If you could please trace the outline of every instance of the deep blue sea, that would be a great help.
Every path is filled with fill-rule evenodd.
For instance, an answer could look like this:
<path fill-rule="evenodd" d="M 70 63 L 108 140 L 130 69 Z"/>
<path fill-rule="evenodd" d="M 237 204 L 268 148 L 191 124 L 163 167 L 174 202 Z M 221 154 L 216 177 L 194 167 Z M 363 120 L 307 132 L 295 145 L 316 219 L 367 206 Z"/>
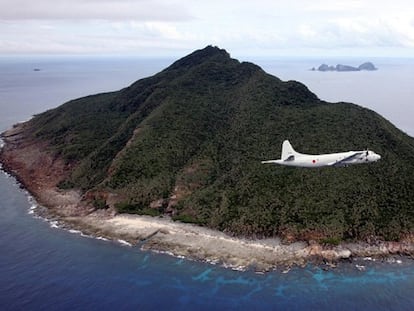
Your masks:
<path fill-rule="evenodd" d="M 326 271 L 319 267 L 310 265 L 305 268 L 294 268 L 289 272 L 276 271 L 263 274 L 235 271 L 218 266 L 142 251 L 136 248 L 109 241 L 99 240 L 57 228 L 55 223 L 34 217 L 33 208 L 35 204 L 12 177 L 0 171 L 0 310 L 414 310 L 414 259 L 396 258 L 388 262 L 364 260 L 341 264 L 337 269 Z M 153 74 L 169 64 L 169 60 L 58 58 L 0 58 L 0 132 L 16 123 L 73 98 L 94 93 L 119 89 L 140 78 Z M 405 87 L 409 75 L 414 76 L 414 62 L 407 60 L 383 60 L 375 64 L 381 69 L 371 73 L 330 73 L 308 72 L 309 68 L 320 65 L 320 60 L 299 60 L 288 59 L 257 62 L 269 72 L 285 80 L 296 79 L 305 83 L 322 99 L 351 101 L 346 96 L 347 91 L 360 96 L 356 103 L 375 109 L 382 110 L 386 91 L 382 87 L 370 96 L 366 89 L 373 88 L 372 83 L 386 84 L 390 77 L 394 77 L 396 86 L 389 86 L 391 90 Z M 399 93 L 398 102 L 389 102 L 389 107 L 409 106 L 412 101 L 412 89 Z M 394 123 L 413 136 L 414 130 L 397 118 Z M 393 120 L 393 109 L 380 113 Z M 410 109 L 398 113 L 414 118 L 414 114 Z"/>

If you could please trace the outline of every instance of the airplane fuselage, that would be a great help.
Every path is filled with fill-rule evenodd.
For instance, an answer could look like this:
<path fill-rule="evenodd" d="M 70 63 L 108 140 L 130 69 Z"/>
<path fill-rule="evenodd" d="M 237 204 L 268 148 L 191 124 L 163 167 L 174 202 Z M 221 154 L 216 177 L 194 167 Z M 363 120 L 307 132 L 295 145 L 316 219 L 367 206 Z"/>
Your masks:
<path fill-rule="evenodd" d="M 379 160 L 381 156 L 370 150 L 360 151 L 352 151 L 336 153 L 312 155 L 299 153 L 295 151 L 287 140 L 283 142 L 281 159 L 262 161 L 262 163 L 271 163 L 288 166 L 305 167 L 314 168 L 328 166 L 347 166 L 353 164 L 360 164 L 364 163 L 375 162 Z"/>
<path fill-rule="evenodd" d="M 265 162 L 289 166 L 311 167 L 336 166 L 347 166 L 347 165 L 364 163 L 377 161 L 375 156 L 371 154 L 366 155 L 365 151 L 361 152 L 363 153 L 352 158 L 349 158 L 356 153 L 354 151 L 349 151 L 347 152 L 315 155 L 305 154 L 296 155 L 293 160 L 271 160 Z M 344 160 L 348 158 L 351 159 Z"/>

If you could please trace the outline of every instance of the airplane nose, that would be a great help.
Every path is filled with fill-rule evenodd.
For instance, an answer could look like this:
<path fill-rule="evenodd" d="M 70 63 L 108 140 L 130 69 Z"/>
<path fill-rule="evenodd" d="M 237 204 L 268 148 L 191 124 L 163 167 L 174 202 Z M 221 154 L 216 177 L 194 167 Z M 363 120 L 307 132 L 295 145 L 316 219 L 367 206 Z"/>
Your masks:
<path fill-rule="evenodd" d="M 377 161 L 381 159 L 381 156 L 377 154 Z"/>

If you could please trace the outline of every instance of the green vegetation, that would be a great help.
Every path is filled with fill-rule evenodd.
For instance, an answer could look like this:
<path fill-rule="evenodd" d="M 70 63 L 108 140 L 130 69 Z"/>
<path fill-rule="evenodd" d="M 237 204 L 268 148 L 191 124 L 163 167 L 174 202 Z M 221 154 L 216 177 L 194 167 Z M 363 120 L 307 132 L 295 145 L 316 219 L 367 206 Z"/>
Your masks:
<path fill-rule="evenodd" d="M 414 140 L 396 128 L 377 113 L 350 103 L 328 103 L 321 101 L 302 84 L 292 81 L 284 82 L 266 73 L 254 64 L 242 63 L 230 58 L 226 51 L 211 47 L 207 47 L 179 60 L 163 71 L 152 77 L 140 80 L 119 92 L 95 95 L 75 100 L 37 116 L 31 122 L 34 135 L 39 139 L 49 141 L 51 150 L 64 157 L 74 167 L 71 177 L 60 184 L 62 188 L 98 189 L 118 194 L 123 201 L 115 205 L 119 212 L 145 214 L 158 214 L 165 209 L 150 208 L 150 203 L 176 195 L 178 203 L 173 208 L 174 218 L 181 221 L 201 224 L 237 235 L 262 237 L 277 235 L 298 237 L 321 236 L 328 244 L 334 244 L 343 239 L 367 239 L 374 236 L 389 240 L 398 240 L 405 234 L 414 232 Z M 283 139 L 290 139 L 295 149 L 305 153 L 326 153 L 369 148 L 383 156 L 379 163 L 341 168 L 307 169 L 262 165 L 259 160 L 279 158 Z"/>
<path fill-rule="evenodd" d="M 97 209 L 107 209 L 108 207 L 105 200 L 103 199 L 94 199 L 93 202 L 93 206 Z"/>
<path fill-rule="evenodd" d="M 320 241 L 322 244 L 334 246 L 338 246 L 340 244 L 341 240 L 341 238 L 335 237 L 331 237 L 329 238 L 325 238 Z"/>
<path fill-rule="evenodd" d="M 179 221 L 183 223 L 188 223 L 202 225 L 206 223 L 202 221 L 197 219 L 192 216 L 184 214 L 180 215 L 174 216 L 171 218 L 175 221 Z"/>
<path fill-rule="evenodd" d="M 134 204 L 122 202 L 120 203 L 116 203 L 115 206 L 119 213 L 126 213 L 142 215 L 157 216 L 161 215 L 161 211 L 158 209 L 151 208 L 138 204 Z"/>

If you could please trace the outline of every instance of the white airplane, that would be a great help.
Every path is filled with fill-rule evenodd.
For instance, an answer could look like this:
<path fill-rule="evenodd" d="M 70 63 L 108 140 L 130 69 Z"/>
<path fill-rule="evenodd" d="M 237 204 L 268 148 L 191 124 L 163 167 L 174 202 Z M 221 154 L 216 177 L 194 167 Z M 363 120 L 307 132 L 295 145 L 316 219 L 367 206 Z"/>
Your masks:
<path fill-rule="evenodd" d="M 336 166 L 346 166 L 352 164 L 358 164 L 362 163 L 375 162 L 381 159 L 381 156 L 369 150 L 361 151 L 352 151 L 337 153 L 313 155 L 307 154 L 302 154 L 295 151 L 288 140 L 285 140 L 282 145 L 282 150 L 281 159 L 263 161 L 260 163 L 272 163 L 281 165 L 301 167 L 313 167 Z"/>

